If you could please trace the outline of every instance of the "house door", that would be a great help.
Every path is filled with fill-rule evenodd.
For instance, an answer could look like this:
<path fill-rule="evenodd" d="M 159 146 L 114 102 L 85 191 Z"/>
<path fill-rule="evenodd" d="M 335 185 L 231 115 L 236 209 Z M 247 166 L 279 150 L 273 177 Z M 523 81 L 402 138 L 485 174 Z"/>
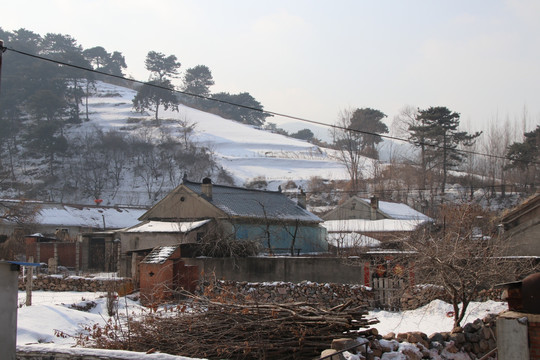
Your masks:
<path fill-rule="evenodd" d="M 89 269 L 104 271 L 105 269 L 105 238 L 91 238 L 89 246 Z"/>

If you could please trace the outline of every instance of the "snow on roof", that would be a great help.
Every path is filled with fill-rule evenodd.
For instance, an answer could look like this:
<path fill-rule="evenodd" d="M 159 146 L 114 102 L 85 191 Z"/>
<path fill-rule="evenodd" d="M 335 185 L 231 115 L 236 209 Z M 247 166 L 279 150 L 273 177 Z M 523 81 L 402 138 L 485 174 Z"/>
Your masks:
<path fill-rule="evenodd" d="M 173 246 L 160 246 L 153 249 L 144 259 L 141 263 L 154 264 L 162 264 L 178 249 L 179 245 Z"/>
<path fill-rule="evenodd" d="M 336 247 L 343 248 L 368 247 L 378 247 L 382 244 L 379 240 L 363 235 L 356 233 L 327 233 L 327 239 L 328 243 Z"/>
<path fill-rule="evenodd" d="M 379 201 L 379 210 L 388 215 L 391 219 L 410 220 L 422 220 L 431 221 L 431 218 L 419 212 L 407 205 L 402 203 L 398 203 L 383 201 Z M 364 201 L 367 201 L 369 205 L 369 200 L 364 199 Z"/>
<path fill-rule="evenodd" d="M 132 226 L 138 222 L 138 219 L 147 209 L 132 208 L 85 206 L 74 206 L 58 204 L 43 204 L 40 208 L 35 218 L 36 222 L 43 225 L 79 226 L 97 228 L 123 228 Z"/>
<path fill-rule="evenodd" d="M 35 211 L 35 215 L 31 221 L 41 225 L 60 226 L 74 226 L 103 229 L 117 229 L 132 226 L 138 223 L 138 218 L 145 213 L 147 209 L 134 207 L 110 207 L 102 206 L 50 203 L 38 201 L 20 200 L 0 200 L 3 203 L 19 204 L 24 207 L 28 205 L 30 213 Z"/>
<path fill-rule="evenodd" d="M 421 220 L 408 220 L 386 219 L 377 220 L 355 219 L 350 219 L 348 220 L 331 220 L 325 221 L 322 225 L 327 229 L 329 233 L 352 232 L 379 232 L 402 231 L 413 231 L 420 225 L 426 222 Z"/>
<path fill-rule="evenodd" d="M 186 233 L 198 228 L 207 223 L 211 221 L 212 220 L 208 219 L 204 220 L 191 222 L 176 222 L 154 221 L 149 221 L 141 223 L 130 228 L 126 230 L 126 232 L 133 233 L 151 232 L 172 233 Z"/>

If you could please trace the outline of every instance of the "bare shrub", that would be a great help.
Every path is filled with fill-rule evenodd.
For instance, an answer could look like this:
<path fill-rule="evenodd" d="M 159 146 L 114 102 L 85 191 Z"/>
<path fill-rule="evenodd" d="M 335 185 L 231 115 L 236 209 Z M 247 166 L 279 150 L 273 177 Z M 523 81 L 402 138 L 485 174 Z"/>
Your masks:
<path fill-rule="evenodd" d="M 361 329 L 379 321 L 364 318 L 368 311 L 362 307 L 353 307 L 351 301 L 329 309 L 323 309 L 307 303 L 262 304 L 245 302 L 235 296 L 230 300 L 191 296 L 189 301 L 167 311 L 150 312 L 139 320 L 128 318 L 127 322 L 121 323 L 111 320 L 104 326 L 87 327 L 77 338 L 77 345 L 109 349 L 118 349 L 144 352 L 157 351 L 170 354 L 215 359 L 289 359 L 314 358 L 323 350 L 332 339 L 339 337 L 355 338 L 365 332 Z"/>
<path fill-rule="evenodd" d="M 258 176 L 253 179 L 245 184 L 245 187 L 249 189 L 266 189 L 266 188 L 268 185 L 268 183 L 265 177 L 261 176 Z"/>

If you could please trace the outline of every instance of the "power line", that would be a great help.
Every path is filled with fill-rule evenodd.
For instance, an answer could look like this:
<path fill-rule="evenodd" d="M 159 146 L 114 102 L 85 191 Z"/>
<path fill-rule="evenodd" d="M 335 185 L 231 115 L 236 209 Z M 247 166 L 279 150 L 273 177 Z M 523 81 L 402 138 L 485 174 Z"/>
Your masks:
<path fill-rule="evenodd" d="M 152 83 L 129 78 L 120 75 L 116 75 L 93 69 L 33 54 L 7 47 L 3 47 L 3 51 L 8 50 L 26 56 L 49 62 L 82 70 L 134 83 L 152 87 L 180 94 L 234 106 L 274 116 L 277 116 L 308 123 L 315 125 L 327 127 L 339 130 L 375 136 L 391 140 L 405 142 L 416 146 L 421 145 L 427 146 L 442 150 L 446 147 L 425 142 L 413 142 L 408 139 L 356 129 L 352 129 L 334 124 L 329 124 L 296 116 L 286 114 L 273 111 L 265 110 L 228 101 L 214 98 L 207 96 L 169 88 Z M 467 154 L 482 156 L 494 159 L 507 160 L 511 161 L 526 162 L 518 159 L 514 159 L 504 156 L 482 153 L 471 150 L 461 149 L 456 151 Z M 540 162 L 534 161 L 529 161 L 530 164 L 540 165 Z M 456 148 L 447 147 L 445 148 L 454 151 Z"/>

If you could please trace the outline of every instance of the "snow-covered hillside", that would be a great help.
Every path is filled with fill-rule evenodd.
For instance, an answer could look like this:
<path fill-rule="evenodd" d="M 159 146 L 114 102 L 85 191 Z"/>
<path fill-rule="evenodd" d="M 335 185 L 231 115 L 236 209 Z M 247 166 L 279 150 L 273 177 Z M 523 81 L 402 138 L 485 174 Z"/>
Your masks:
<path fill-rule="evenodd" d="M 179 105 L 179 112 L 160 109 L 161 127 L 148 127 L 147 131 L 151 132 L 153 136 L 160 136 L 164 133 L 181 139 L 183 127 L 180 122 L 195 124 L 195 130 L 191 137 L 191 141 L 211 149 L 218 163 L 233 176 L 235 185 L 241 186 L 253 179 L 262 177 L 269 183 L 269 189 L 275 189 L 283 183 L 292 180 L 300 184 L 315 176 L 327 179 L 347 179 L 348 175 L 343 165 L 332 156 L 332 150 L 318 147 L 310 143 L 259 129 L 185 106 Z M 133 111 L 132 102 L 136 92 L 130 89 L 99 82 L 97 86 L 96 95 L 89 99 L 90 121 L 82 123 L 69 131 L 82 133 L 95 131 L 96 126 L 104 130 L 114 129 L 125 132 L 141 131 L 145 121 L 151 122 L 154 114 L 141 114 Z M 126 191 L 131 193 L 131 197 L 119 202 L 133 202 L 133 191 L 137 191 L 132 181 L 126 180 L 127 189 L 121 189 L 118 193 Z M 190 179 L 198 182 L 202 179 Z"/>
<path fill-rule="evenodd" d="M 180 125 L 173 120 L 186 121 L 190 124 L 195 124 L 194 140 L 211 148 L 222 161 L 224 165 L 242 181 L 259 176 L 280 180 L 297 178 L 301 179 L 316 175 L 334 179 L 342 179 L 347 177 L 344 167 L 331 158 L 331 150 L 320 148 L 307 142 L 266 131 L 212 114 L 181 105 L 178 112 L 160 109 L 161 127 L 171 134 L 177 133 L 180 138 Z M 90 98 L 89 105 L 91 122 L 83 124 L 82 128 L 97 125 L 105 129 L 125 129 L 128 119 L 138 118 L 152 120 L 154 115 L 134 112 L 132 106 L 132 100 L 136 94 L 134 90 L 99 82 L 96 96 Z M 103 97 L 107 94 L 117 94 L 121 96 Z"/>

